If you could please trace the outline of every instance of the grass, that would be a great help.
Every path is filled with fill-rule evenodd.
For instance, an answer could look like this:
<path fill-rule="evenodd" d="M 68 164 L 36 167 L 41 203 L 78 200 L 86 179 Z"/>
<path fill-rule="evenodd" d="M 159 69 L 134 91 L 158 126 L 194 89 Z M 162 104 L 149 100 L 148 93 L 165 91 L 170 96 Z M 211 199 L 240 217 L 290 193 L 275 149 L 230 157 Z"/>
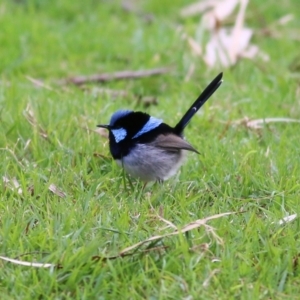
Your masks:
<path fill-rule="evenodd" d="M 269 62 L 241 60 L 233 69 L 224 70 L 224 84 L 185 130 L 187 140 L 201 152 L 200 156 L 192 154 L 179 174 L 162 185 L 155 185 L 141 193 L 142 182 L 133 180 L 134 190 L 124 190 L 121 171 L 110 158 L 107 141 L 92 131 L 97 124 L 107 122 L 114 111 L 120 108 L 145 110 L 173 126 L 203 88 L 220 70 L 208 70 L 200 59 L 193 56 L 186 42 L 182 40 L 179 28 L 194 36 L 199 24 L 198 18 L 180 19 L 179 11 L 187 1 L 137 1 L 137 13 L 124 11 L 119 2 L 109 1 L 42 1 L 3 1 L 0 5 L 0 71 L 0 131 L 1 175 L 19 182 L 22 193 L 1 182 L 0 221 L 0 255 L 24 260 L 63 264 L 61 269 L 44 269 L 15 265 L 2 261 L 0 272 L 0 290 L 2 299 L 278 299 L 298 299 L 300 278 L 298 263 L 300 218 L 284 225 L 277 224 L 281 218 L 299 212 L 300 169 L 299 160 L 299 124 L 268 124 L 258 133 L 241 125 L 225 127 L 228 122 L 245 118 L 287 117 L 299 119 L 299 74 L 294 67 L 299 59 L 299 44 L 290 37 L 292 32 L 299 32 L 299 5 L 297 0 L 278 2 L 275 7 L 272 1 L 251 1 L 247 11 L 247 24 L 258 31 L 264 26 L 268 26 L 284 15 L 294 13 L 294 21 L 276 29 L 283 35 L 279 40 L 256 33 L 253 41 L 271 57 Z M 131 93 L 158 97 L 158 105 L 146 108 L 131 97 L 112 99 L 108 96 L 97 95 L 92 85 L 87 92 L 74 86 L 57 86 L 54 80 L 75 75 L 153 68 L 173 65 L 174 71 L 165 75 L 137 80 L 105 83 L 104 87 L 127 90 Z M 139 252 L 132 256 L 99 262 L 92 261 L 92 255 L 113 256 L 126 247 L 163 232 L 165 224 L 154 216 L 160 214 L 180 228 L 192 221 L 225 212 L 243 212 L 214 220 L 209 222 L 223 243 L 202 228 L 189 234 L 170 237 L 153 246 L 167 248 L 159 251 Z M 42 80 L 51 89 L 35 87 L 27 76 Z M 50 184 L 54 184 L 66 194 L 65 199 L 49 191 Z M 183 79 L 193 63 L 196 70 L 189 82 Z M 37 124 L 33 127 L 27 120 L 29 108 L 34 115 Z M 47 132 L 47 139 L 41 137 L 39 125 Z"/>

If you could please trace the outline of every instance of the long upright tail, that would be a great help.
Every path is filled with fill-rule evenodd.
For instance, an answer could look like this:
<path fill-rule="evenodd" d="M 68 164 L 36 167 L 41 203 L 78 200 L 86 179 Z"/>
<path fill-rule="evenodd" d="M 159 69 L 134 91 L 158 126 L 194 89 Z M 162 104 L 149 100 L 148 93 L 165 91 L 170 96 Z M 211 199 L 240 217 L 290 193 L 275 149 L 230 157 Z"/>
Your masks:
<path fill-rule="evenodd" d="M 189 109 L 178 123 L 174 128 L 176 133 L 181 134 L 193 116 L 212 95 L 219 87 L 221 85 L 223 73 L 220 73 L 205 89 L 200 95 Z"/>

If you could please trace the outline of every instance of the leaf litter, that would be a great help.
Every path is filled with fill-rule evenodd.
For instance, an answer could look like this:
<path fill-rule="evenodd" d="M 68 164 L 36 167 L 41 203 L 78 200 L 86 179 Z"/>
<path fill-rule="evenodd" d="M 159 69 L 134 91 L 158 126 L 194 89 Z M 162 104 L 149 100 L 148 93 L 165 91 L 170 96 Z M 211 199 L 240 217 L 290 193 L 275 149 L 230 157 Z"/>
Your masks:
<path fill-rule="evenodd" d="M 249 0 L 203 0 L 185 7 L 181 11 L 181 16 L 185 18 L 197 15 L 202 14 L 201 24 L 205 32 L 207 32 L 209 36 L 208 42 L 205 45 L 201 44 L 190 36 L 184 35 L 193 53 L 197 56 L 202 57 L 207 66 L 211 68 L 220 65 L 223 67 L 227 68 L 236 64 L 240 58 L 244 58 L 253 59 L 258 56 L 265 61 L 269 60 L 268 55 L 262 52 L 257 45 L 250 44 L 254 31 L 245 25 L 245 15 Z M 226 25 L 232 15 L 235 19 L 233 26 Z M 202 50 L 204 47 L 205 51 Z"/>

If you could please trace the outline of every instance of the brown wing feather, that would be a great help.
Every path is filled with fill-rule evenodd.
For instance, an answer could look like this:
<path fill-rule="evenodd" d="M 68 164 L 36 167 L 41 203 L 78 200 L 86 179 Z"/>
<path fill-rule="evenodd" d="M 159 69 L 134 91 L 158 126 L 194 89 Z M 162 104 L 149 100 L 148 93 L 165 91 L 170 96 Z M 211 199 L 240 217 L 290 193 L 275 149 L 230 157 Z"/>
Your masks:
<path fill-rule="evenodd" d="M 198 153 L 198 154 L 200 153 L 189 144 L 189 143 L 179 136 L 173 134 L 170 134 L 166 135 L 159 135 L 151 144 L 156 147 L 162 148 L 168 150 L 186 150 Z"/>

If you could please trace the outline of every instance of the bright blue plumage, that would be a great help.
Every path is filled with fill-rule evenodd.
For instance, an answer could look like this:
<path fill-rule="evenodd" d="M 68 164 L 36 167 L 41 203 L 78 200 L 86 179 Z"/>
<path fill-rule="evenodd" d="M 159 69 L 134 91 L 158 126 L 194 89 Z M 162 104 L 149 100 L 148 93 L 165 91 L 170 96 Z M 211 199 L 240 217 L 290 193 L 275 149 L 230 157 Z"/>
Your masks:
<path fill-rule="evenodd" d="M 133 139 L 138 137 L 144 134 L 145 133 L 149 132 L 154 129 L 158 127 L 161 123 L 162 125 L 163 120 L 152 117 L 150 117 L 150 118 L 147 122 L 142 128 L 141 130 L 136 133 L 133 137 Z"/>
<path fill-rule="evenodd" d="M 132 112 L 133 111 L 127 110 L 119 110 L 113 114 L 110 120 L 109 126 L 114 126 L 117 120 L 121 119 L 122 118 Z"/>
<path fill-rule="evenodd" d="M 124 128 L 120 128 L 118 129 L 114 129 L 110 131 L 113 133 L 113 134 L 115 138 L 116 143 L 118 143 L 126 138 L 127 132 Z"/>

